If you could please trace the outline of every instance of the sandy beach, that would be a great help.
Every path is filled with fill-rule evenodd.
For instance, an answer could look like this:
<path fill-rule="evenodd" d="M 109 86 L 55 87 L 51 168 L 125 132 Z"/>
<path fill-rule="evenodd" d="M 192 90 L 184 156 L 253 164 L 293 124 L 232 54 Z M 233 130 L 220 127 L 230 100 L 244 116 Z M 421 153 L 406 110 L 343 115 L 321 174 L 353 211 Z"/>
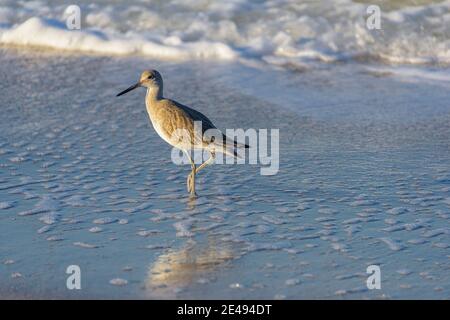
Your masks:
<path fill-rule="evenodd" d="M 423 66 L 418 77 L 415 69 L 354 63 L 325 65 L 307 70 L 281 70 L 274 68 L 254 68 L 235 62 L 192 61 L 188 62 L 167 62 L 144 57 L 117 57 L 64 53 L 45 50 L 1 47 L 0 52 L 1 73 L 0 162 L 0 297 L 5 298 L 136 298 L 140 299 L 181 298 L 210 299 L 220 298 L 271 299 L 427 298 L 448 299 L 450 295 L 449 277 L 450 139 L 448 92 L 450 82 L 445 71 Z M 259 165 L 218 165 L 207 168 L 198 177 L 198 199 L 190 200 L 184 188 L 189 166 L 175 166 L 170 159 L 171 148 L 157 137 L 145 113 L 144 90 L 137 90 L 122 100 L 114 96 L 135 80 L 143 68 L 157 68 L 164 75 L 166 95 L 195 108 L 205 114 L 221 128 L 278 128 L 280 132 L 280 167 L 277 175 L 261 176 Z M 366 267 L 372 264 L 382 265 L 383 290 L 368 290 L 366 286 Z M 82 273 L 81 290 L 67 290 L 66 267 L 78 264 Z"/>

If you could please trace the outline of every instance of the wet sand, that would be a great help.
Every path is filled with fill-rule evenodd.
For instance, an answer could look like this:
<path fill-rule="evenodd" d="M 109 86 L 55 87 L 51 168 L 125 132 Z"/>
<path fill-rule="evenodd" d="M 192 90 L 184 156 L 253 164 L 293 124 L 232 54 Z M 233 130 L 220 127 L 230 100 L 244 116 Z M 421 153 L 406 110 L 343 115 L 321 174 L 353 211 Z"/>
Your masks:
<path fill-rule="evenodd" d="M 144 58 L 65 55 L 1 48 L 0 54 L 1 69 L 0 170 L 0 298 L 193 298 L 212 299 L 217 298 L 272 299 L 429 298 L 446 299 L 450 297 L 449 249 L 450 185 L 450 108 L 448 102 L 449 82 L 400 77 L 356 64 L 323 65 L 309 70 L 288 71 L 203 61 L 191 63 L 161 62 Z M 280 132 L 280 172 L 273 176 L 261 176 L 259 165 L 218 165 L 207 168 L 199 174 L 196 201 L 189 200 L 184 183 L 190 166 L 175 166 L 170 159 L 171 148 L 156 135 L 145 112 L 143 88 L 120 99 L 114 95 L 135 81 L 143 68 L 156 68 L 164 75 L 166 96 L 191 106 L 204 113 L 221 128 L 278 128 Z M 373 263 L 381 266 L 382 290 L 368 290 L 366 268 Z M 70 264 L 81 267 L 81 290 L 68 290 L 66 269 Z"/>

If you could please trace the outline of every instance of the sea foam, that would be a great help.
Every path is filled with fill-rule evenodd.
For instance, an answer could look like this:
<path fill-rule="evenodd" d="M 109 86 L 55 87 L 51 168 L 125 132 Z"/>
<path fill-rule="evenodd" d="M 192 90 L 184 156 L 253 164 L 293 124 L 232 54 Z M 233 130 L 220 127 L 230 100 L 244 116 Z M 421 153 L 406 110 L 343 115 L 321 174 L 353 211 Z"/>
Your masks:
<path fill-rule="evenodd" d="M 450 64 L 450 0 L 413 6 L 381 4 L 381 30 L 370 30 L 366 25 L 368 4 L 348 0 L 312 2 L 299 4 L 294 0 L 285 1 L 279 0 L 256 2 L 248 0 L 225 2 L 205 2 L 177 0 L 157 3 L 145 3 L 133 0 L 120 4 L 105 1 L 101 4 L 80 4 L 81 14 L 81 30 L 69 30 L 66 26 L 64 12 L 67 6 L 44 0 L 37 6 L 26 2 L 6 4 L 0 9 L 0 44 L 8 45 L 39 46 L 68 51 L 91 52 L 107 55 L 143 55 L 158 59 L 173 60 L 202 59 L 256 61 L 284 67 L 301 69 L 313 62 L 326 62 L 369 59 L 391 63 L 420 64 Z"/>
<path fill-rule="evenodd" d="M 0 42 L 6 44 L 29 46 L 39 46 L 62 50 L 90 52 L 103 54 L 122 55 L 142 54 L 154 58 L 184 60 L 200 58 L 233 59 L 236 56 L 232 49 L 225 44 L 213 42 L 201 41 L 193 43 L 184 43 L 174 40 L 166 39 L 166 44 L 158 43 L 147 40 L 137 35 L 128 37 L 121 35 L 110 36 L 100 31 L 86 30 L 69 30 L 61 21 L 33 17 L 13 29 L 4 31 L 0 36 Z"/>

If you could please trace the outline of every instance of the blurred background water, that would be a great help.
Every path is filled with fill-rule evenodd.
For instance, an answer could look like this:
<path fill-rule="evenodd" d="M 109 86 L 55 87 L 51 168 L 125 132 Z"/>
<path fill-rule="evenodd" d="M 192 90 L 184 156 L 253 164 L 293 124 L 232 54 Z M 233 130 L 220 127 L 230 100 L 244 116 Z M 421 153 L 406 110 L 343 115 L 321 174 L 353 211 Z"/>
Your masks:
<path fill-rule="evenodd" d="M 143 54 L 154 58 L 180 59 L 205 58 L 227 60 L 249 60 L 254 63 L 266 63 L 291 68 L 303 68 L 314 62 L 320 61 L 371 60 L 399 63 L 448 65 L 450 61 L 450 1 L 407 0 L 365 1 L 337 0 L 310 1 L 257 1 L 239 0 L 225 1 L 197 0 L 181 1 L 177 0 L 165 1 L 76 1 L 81 10 L 81 32 L 67 31 L 64 22 L 64 12 L 72 1 L 22 1 L 0 0 L 0 43 L 49 46 L 57 49 L 90 51 L 112 54 Z M 366 27 L 367 7 L 371 4 L 379 5 L 381 12 L 381 30 L 370 30 Z"/>

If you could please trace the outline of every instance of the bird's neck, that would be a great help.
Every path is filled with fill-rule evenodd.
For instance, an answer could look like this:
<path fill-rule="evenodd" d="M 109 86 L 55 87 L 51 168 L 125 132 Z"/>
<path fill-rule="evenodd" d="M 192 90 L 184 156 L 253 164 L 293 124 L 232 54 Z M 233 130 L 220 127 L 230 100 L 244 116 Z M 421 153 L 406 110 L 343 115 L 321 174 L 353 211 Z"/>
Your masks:
<path fill-rule="evenodd" d="M 163 99 L 163 91 L 162 87 L 149 87 L 151 88 L 147 88 L 146 99 L 146 103 L 148 107 L 154 104 L 159 100 Z"/>

